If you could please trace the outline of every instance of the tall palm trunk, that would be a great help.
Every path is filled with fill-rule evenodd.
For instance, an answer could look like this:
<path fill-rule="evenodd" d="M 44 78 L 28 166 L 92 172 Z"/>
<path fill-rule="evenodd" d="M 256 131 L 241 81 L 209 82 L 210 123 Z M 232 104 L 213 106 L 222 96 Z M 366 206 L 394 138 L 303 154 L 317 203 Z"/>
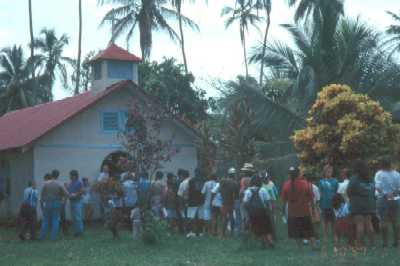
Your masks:
<path fill-rule="evenodd" d="M 249 76 L 248 69 L 248 65 L 246 49 L 246 39 L 244 30 L 242 26 L 240 26 L 241 37 L 243 49 L 244 57 L 245 68 L 246 76 L 247 77 Z"/>
<path fill-rule="evenodd" d="M 28 1 L 29 9 L 29 21 L 30 39 L 31 44 L 30 47 L 30 60 L 32 61 L 34 57 L 34 39 L 33 30 L 32 5 L 32 0 L 30 0 Z M 35 83 L 36 79 L 35 74 L 35 66 L 33 63 L 32 72 L 33 90 L 35 92 L 36 88 L 35 87 Z M 33 100 L 34 103 L 36 103 L 36 97 L 35 93 L 34 93 Z"/>
<path fill-rule="evenodd" d="M 270 20 L 270 14 L 267 14 L 267 23 L 264 36 L 263 45 L 262 53 L 261 64 L 260 72 L 259 83 L 261 88 L 263 84 L 264 70 L 264 59 L 266 51 L 266 48 L 268 36 L 271 21 Z"/>
<path fill-rule="evenodd" d="M 80 81 L 80 77 L 81 59 L 81 54 L 82 36 L 82 0 L 78 0 L 79 18 L 79 29 L 78 48 L 77 69 L 76 72 L 76 85 L 74 93 L 75 95 L 79 94 Z"/>
<path fill-rule="evenodd" d="M 187 73 L 188 75 L 187 57 L 186 59 L 185 45 L 183 29 L 182 22 L 181 9 L 181 5 L 178 5 L 177 9 L 178 15 L 179 28 L 181 41 L 181 48 L 184 65 L 186 75 Z"/>

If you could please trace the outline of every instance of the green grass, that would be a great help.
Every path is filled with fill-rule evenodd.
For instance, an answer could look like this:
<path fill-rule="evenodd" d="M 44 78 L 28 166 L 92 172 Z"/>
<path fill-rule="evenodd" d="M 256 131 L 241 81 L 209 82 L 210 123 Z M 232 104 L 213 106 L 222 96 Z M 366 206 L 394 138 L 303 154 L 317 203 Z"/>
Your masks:
<path fill-rule="evenodd" d="M 365 254 L 333 255 L 331 251 L 327 253 L 319 252 L 312 252 L 307 246 L 302 250 L 298 250 L 292 241 L 287 240 L 284 232 L 280 232 L 280 239 L 274 250 L 262 250 L 258 242 L 252 241 L 245 246 L 241 240 L 235 239 L 222 240 L 211 237 L 188 239 L 176 235 L 168 237 L 157 246 L 148 246 L 132 240 L 128 231 L 122 232 L 120 240 L 112 240 L 109 232 L 100 227 L 88 229 L 83 238 L 66 237 L 68 238 L 54 242 L 49 240 L 41 242 L 22 242 L 16 239 L 15 229 L 0 229 L 0 265 L 8 266 L 17 265 L 43 266 L 48 265 L 83 265 L 88 266 L 93 265 L 100 266 L 133 265 L 137 266 L 148 265 L 167 265 L 171 266 L 196 265 L 218 265 L 222 266 L 241 265 L 314 265 L 322 266 L 335 265 L 399 265 L 400 259 L 398 250 L 392 249 L 384 250 L 380 248 L 369 251 Z"/>

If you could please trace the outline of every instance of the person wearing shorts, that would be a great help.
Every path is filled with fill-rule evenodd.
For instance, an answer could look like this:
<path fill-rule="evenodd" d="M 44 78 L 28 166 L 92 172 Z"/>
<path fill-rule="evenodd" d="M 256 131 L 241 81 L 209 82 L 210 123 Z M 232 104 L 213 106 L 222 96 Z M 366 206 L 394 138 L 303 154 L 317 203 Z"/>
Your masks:
<path fill-rule="evenodd" d="M 388 244 L 388 224 L 391 224 L 393 232 L 393 247 L 398 247 L 399 231 L 398 219 L 399 211 L 400 180 L 400 173 L 392 169 L 392 165 L 391 160 L 388 158 L 381 161 L 380 170 L 376 173 L 375 177 L 375 181 L 377 200 L 377 211 L 378 217 L 380 221 L 383 240 L 383 245 L 386 247 Z"/>
<path fill-rule="evenodd" d="M 212 192 L 217 183 L 216 182 L 217 178 L 215 174 L 212 174 L 209 179 L 204 185 L 201 192 L 202 192 L 204 198 L 203 213 L 202 217 L 205 224 L 207 233 L 210 234 L 211 232 L 212 206 L 211 207 L 212 200 Z"/>
<path fill-rule="evenodd" d="M 328 164 L 323 167 L 323 177 L 320 181 L 318 187 L 320 191 L 320 206 L 321 214 L 323 229 L 323 233 L 324 245 L 327 245 L 328 233 L 330 226 L 333 234 L 334 227 L 335 215 L 332 204 L 332 198 L 336 195 L 338 188 L 338 184 L 337 180 L 333 176 L 333 167 Z"/>

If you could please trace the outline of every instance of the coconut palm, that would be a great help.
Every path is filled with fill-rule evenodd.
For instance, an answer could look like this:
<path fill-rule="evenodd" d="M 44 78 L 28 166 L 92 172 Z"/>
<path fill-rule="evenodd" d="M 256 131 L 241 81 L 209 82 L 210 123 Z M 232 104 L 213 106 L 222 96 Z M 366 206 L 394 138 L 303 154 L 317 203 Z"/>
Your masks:
<path fill-rule="evenodd" d="M 254 4 L 245 0 L 237 0 L 234 7 L 230 7 L 228 6 L 224 7 L 221 13 L 221 16 L 226 16 L 228 17 L 225 22 L 225 27 L 227 28 L 231 26 L 234 22 L 238 21 L 239 25 L 239 29 L 240 37 L 243 49 L 244 60 L 245 66 L 246 76 L 248 76 L 248 66 L 246 44 L 246 34 L 249 30 L 249 26 L 257 27 L 256 23 L 260 21 L 260 16 L 257 14 L 255 12 Z"/>
<path fill-rule="evenodd" d="M 167 7 L 171 0 L 99 0 L 99 4 L 110 3 L 120 4 L 119 6 L 106 13 L 100 25 L 103 25 L 111 20 L 114 25 L 113 35 L 111 39 L 113 41 L 124 33 L 126 33 L 126 40 L 129 41 L 138 27 L 140 40 L 140 45 L 142 53 L 142 57 L 146 60 L 150 59 L 152 45 L 153 33 L 155 31 L 161 30 L 169 34 L 170 38 L 175 41 L 180 41 L 179 35 L 175 31 L 169 23 L 169 19 L 181 19 L 183 23 L 194 27 L 195 23 L 187 17 L 179 14 L 174 10 Z"/>
<path fill-rule="evenodd" d="M 326 15 L 339 16 L 344 15 L 344 0 L 288 0 L 288 6 L 292 7 L 297 5 L 294 17 L 296 23 L 303 19 L 306 21 L 310 22 L 309 20 L 312 18 L 313 23 L 317 25 L 322 25 L 323 20 Z"/>
<path fill-rule="evenodd" d="M 78 50 L 77 65 L 76 63 L 77 67 L 76 73 L 77 71 L 76 78 L 76 84 L 74 93 L 75 95 L 79 94 L 80 82 L 81 73 L 80 75 L 81 67 L 81 54 L 82 36 L 82 4 L 81 0 L 78 0 L 78 4 L 79 22 L 79 31 L 78 46 Z"/>
<path fill-rule="evenodd" d="M 58 37 L 53 29 L 49 29 L 43 28 L 40 33 L 41 37 L 35 40 L 34 45 L 41 53 L 39 57 L 42 64 L 42 69 L 43 73 L 41 78 L 41 82 L 45 83 L 47 88 L 47 99 L 50 100 L 52 99 L 52 89 L 57 76 L 60 78 L 65 88 L 67 87 L 68 83 L 67 65 L 71 60 L 67 57 L 63 56 L 64 49 L 68 45 L 69 41 L 68 35 L 64 34 Z"/>
<path fill-rule="evenodd" d="M 400 14 L 398 15 L 392 12 L 388 11 L 387 10 L 387 14 L 389 14 L 396 23 L 391 25 L 387 28 L 386 32 L 389 37 L 385 42 L 385 44 L 391 51 L 391 55 L 392 53 L 400 51 Z"/>
<path fill-rule="evenodd" d="M 21 46 L 14 45 L 13 47 L 8 47 L 1 50 L 0 57 L 0 99 L 1 103 L 0 114 L 13 110 L 26 107 L 31 105 L 34 103 L 33 98 L 33 91 L 31 75 L 34 65 L 32 60 L 26 60 Z"/>
<path fill-rule="evenodd" d="M 271 0 L 253 0 L 255 1 L 254 6 L 257 10 L 260 10 L 265 12 L 266 26 L 264 33 L 263 44 L 262 42 L 263 47 L 262 52 L 262 58 L 265 56 L 267 44 L 268 37 L 271 21 L 271 13 L 272 5 Z M 260 70 L 259 83 L 261 87 L 263 86 L 264 70 L 264 62 L 262 59 L 260 65 Z"/>
<path fill-rule="evenodd" d="M 182 8 L 183 0 L 172 0 L 172 4 L 175 8 L 178 16 L 179 30 L 180 39 L 181 43 L 181 48 L 182 56 L 186 74 L 188 74 L 189 73 L 187 63 L 187 61 L 185 49 L 185 40 L 183 31 L 182 14 Z M 189 24 L 190 27 L 195 30 L 199 30 L 199 29 L 198 25 L 193 22 Z"/>
<path fill-rule="evenodd" d="M 293 25 L 283 25 L 289 32 L 294 42 L 294 48 L 281 42 L 274 42 L 267 45 L 267 52 L 265 57 L 261 60 L 262 47 L 257 47 L 251 58 L 252 62 L 265 61 L 273 77 L 283 77 L 292 81 L 293 93 L 297 99 L 304 99 L 299 103 L 304 115 L 322 86 L 333 83 L 347 84 L 357 91 L 366 93 L 379 100 L 392 101 L 399 98 L 399 93 L 394 86 L 400 69 L 394 61 L 389 62 L 385 59 L 385 55 L 380 48 L 380 36 L 359 20 L 342 19 L 332 37 L 332 45 L 329 49 L 330 54 L 326 53 L 321 44 L 322 40 L 314 38 L 315 34 L 310 27 L 304 27 Z"/>

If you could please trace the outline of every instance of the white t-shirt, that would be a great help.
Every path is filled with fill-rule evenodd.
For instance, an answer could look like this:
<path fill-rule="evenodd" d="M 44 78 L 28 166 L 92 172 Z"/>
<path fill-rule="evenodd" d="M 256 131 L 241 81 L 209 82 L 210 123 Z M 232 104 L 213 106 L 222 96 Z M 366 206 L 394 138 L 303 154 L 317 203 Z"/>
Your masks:
<path fill-rule="evenodd" d="M 212 191 L 216 185 L 217 184 L 215 180 L 208 180 L 203 186 L 201 193 L 205 196 L 204 205 L 206 207 L 210 207 L 211 205 L 212 195 Z"/>
<path fill-rule="evenodd" d="M 376 196 L 377 194 L 378 198 L 383 198 L 385 195 L 400 191 L 400 173 L 394 170 L 385 171 L 387 170 L 381 170 L 376 173 L 375 178 Z"/>
<path fill-rule="evenodd" d="M 215 207 L 222 207 L 222 198 L 221 194 L 219 190 L 220 186 L 220 183 L 216 183 L 214 187 L 211 192 L 213 193 L 211 194 L 215 194 L 214 198 L 212 202 L 212 206 Z"/>
<path fill-rule="evenodd" d="M 349 179 L 345 179 L 344 181 L 339 183 L 338 186 L 338 188 L 337 193 L 341 195 L 345 200 L 347 202 L 349 202 L 349 199 L 347 195 L 347 190 L 349 182 Z"/>
<path fill-rule="evenodd" d="M 189 199 L 188 198 L 189 182 L 190 178 L 188 178 L 181 182 L 181 183 L 178 190 L 177 194 L 180 198 L 181 197 L 185 199 Z"/>

